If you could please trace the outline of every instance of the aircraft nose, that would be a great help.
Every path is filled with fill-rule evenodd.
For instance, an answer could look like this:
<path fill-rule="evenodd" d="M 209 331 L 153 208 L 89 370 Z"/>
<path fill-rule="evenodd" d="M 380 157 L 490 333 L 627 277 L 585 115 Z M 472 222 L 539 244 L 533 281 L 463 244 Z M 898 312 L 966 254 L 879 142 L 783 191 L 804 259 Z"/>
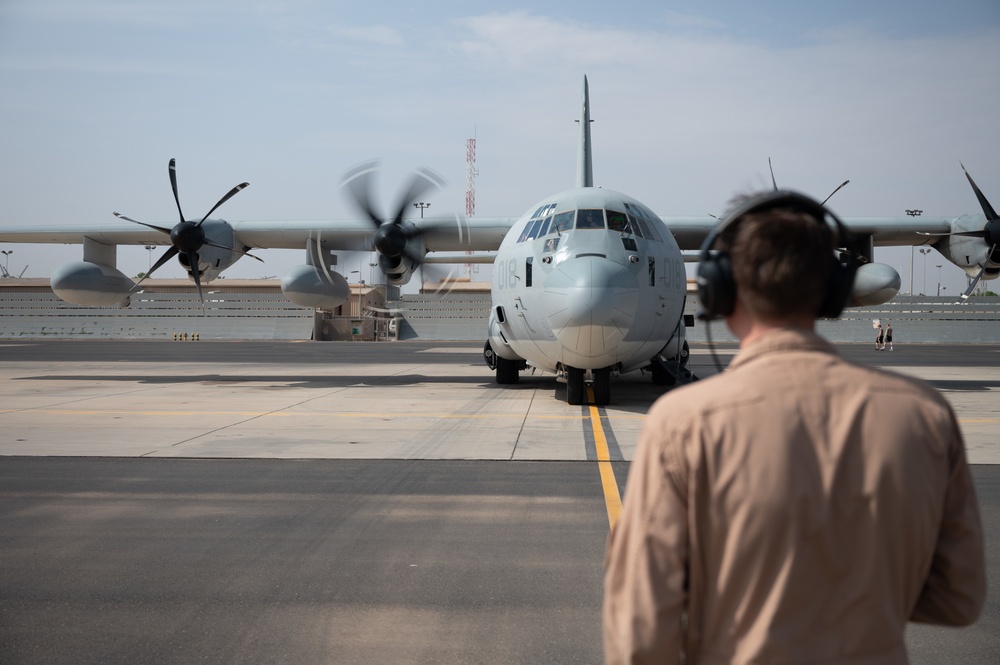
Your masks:
<path fill-rule="evenodd" d="M 562 262 L 547 278 L 545 290 L 555 311 L 548 317 L 553 331 L 566 350 L 583 358 L 594 358 L 613 352 L 625 337 L 634 319 L 638 298 L 637 281 L 624 266 L 600 256 L 582 256 Z M 578 366 L 589 368 L 589 364 L 577 359 Z"/>

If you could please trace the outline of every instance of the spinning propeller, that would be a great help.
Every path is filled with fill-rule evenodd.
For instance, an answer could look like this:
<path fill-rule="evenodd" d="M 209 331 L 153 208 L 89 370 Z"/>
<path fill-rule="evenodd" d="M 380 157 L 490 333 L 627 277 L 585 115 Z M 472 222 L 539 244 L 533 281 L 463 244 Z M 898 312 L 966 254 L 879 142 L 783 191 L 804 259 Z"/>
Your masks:
<path fill-rule="evenodd" d="M 176 255 L 182 254 L 186 259 L 195 283 L 200 300 L 204 302 L 201 288 L 198 250 L 205 245 L 243 254 L 262 262 L 263 260 L 244 251 L 207 240 L 202 225 L 213 212 L 237 193 L 248 186 L 247 181 L 234 187 L 215 204 L 198 223 L 185 220 L 179 201 L 176 174 L 175 158 L 169 160 L 169 176 L 173 194 L 180 218 L 180 222 L 172 228 L 167 228 L 145 223 L 128 217 L 117 212 L 112 213 L 120 219 L 160 231 L 170 237 L 171 246 L 136 284 L 134 290 L 155 271 Z"/>
<path fill-rule="evenodd" d="M 951 236 L 961 236 L 982 238 L 989 248 L 983 265 L 978 273 L 961 297 L 963 301 L 968 298 L 984 274 L 987 266 L 992 259 L 1000 245 L 1000 217 L 986 198 L 963 164 L 960 164 L 979 202 L 987 221 L 982 230 L 964 231 L 948 233 L 920 233 L 921 235 L 946 237 Z"/>
<path fill-rule="evenodd" d="M 375 175 L 379 168 L 378 160 L 372 160 L 361 164 L 349 170 L 342 179 L 341 186 L 346 189 L 355 204 L 375 226 L 373 245 L 380 255 L 394 259 L 397 267 L 404 256 L 409 259 L 415 267 L 420 264 L 424 257 L 417 244 L 409 242 L 419 237 L 421 232 L 419 228 L 403 225 L 403 214 L 429 190 L 442 187 L 446 184 L 442 176 L 427 168 L 420 168 L 412 176 L 408 186 L 399 200 L 395 214 L 392 218 L 384 219 L 376 213 L 372 203 L 372 193 Z"/>

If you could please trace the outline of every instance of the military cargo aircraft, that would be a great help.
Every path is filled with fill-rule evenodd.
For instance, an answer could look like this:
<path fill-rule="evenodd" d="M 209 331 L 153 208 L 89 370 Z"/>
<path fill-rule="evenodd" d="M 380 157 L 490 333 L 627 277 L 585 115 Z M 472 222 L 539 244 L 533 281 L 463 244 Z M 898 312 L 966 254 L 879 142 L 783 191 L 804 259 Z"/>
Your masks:
<path fill-rule="evenodd" d="M 170 160 L 169 175 L 180 221 L 171 227 L 149 224 L 115 213 L 123 223 L 82 226 L 0 228 L 0 243 L 82 243 L 84 260 L 57 268 L 50 280 L 54 292 L 65 301 L 92 306 L 126 305 L 139 284 L 116 269 L 117 245 L 169 245 L 147 276 L 176 256 L 201 294 L 201 286 L 257 248 L 304 249 L 304 263 L 290 269 L 281 280 L 282 291 L 292 302 L 308 308 L 331 309 L 343 304 L 351 294 L 346 278 L 337 271 L 337 251 L 375 251 L 388 284 L 405 285 L 419 266 L 446 252 L 493 252 L 492 303 L 484 355 L 499 384 L 514 384 L 528 367 L 551 372 L 566 382 L 567 403 L 582 404 L 589 384 L 595 404 L 609 404 L 613 375 L 647 369 L 656 385 L 688 380 L 684 309 L 686 294 L 685 250 L 697 250 L 718 220 L 713 217 L 660 217 L 634 197 L 593 186 L 589 87 L 585 76 L 582 99 L 576 188 L 544 198 L 517 218 L 471 218 L 449 217 L 405 218 L 415 200 L 441 182 L 429 169 L 417 171 L 391 217 L 381 217 L 370 198 L 375 164 L 365 163 L 346 173 L 342 186 L 365 216 L 354 220 L 320 221 L 228 221 L 208 216 L 248 184 L 236 185 L 198 222 L 187 219 L 180 208 L 174 160 Z M 852 246 L 840 248 L 860 261 L 849 306 L 877 305 L 898 294 L 901 278 L 892 267 L 872 261 L 875 245 L 931 245 L 974 278 L 965 298 L 980 279 L 995 279 L 1000 273 L 1000 219 L 970 175 L 965 172 L 984 213 L 954 217 L 843 218 L 853 237 Z"/>

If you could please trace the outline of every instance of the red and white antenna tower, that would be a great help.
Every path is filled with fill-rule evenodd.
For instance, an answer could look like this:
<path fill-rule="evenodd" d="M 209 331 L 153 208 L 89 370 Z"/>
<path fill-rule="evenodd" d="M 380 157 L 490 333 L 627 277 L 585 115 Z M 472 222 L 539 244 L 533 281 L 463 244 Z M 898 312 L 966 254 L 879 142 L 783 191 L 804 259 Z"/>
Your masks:
<path fill-rule="evenodd" d="M 478 172 L 476 165 L 476 137 L 467 139 L 466 145 L 467 150 L 466 171 L 466 208 L 465 213 L 467 217 L 473 217 L 475 213 L 476 204 L 475 183 Z M 472 273 L 477 271 L 474 265 L 470 263 L 465 265 L 467 277 L 471 279 Z M 472 254 L 471 251 L 466 254 Z"/>
<path fill-rule="evenodd" d="M 466 216 L 470 217 L 475 215 L 476 202 L 475 187 L 476 178 L 478 171 L 475 166 L 476 160 L 476 137 L 467 139 L 466 145 L 467 150 L 466 171 Z"/>

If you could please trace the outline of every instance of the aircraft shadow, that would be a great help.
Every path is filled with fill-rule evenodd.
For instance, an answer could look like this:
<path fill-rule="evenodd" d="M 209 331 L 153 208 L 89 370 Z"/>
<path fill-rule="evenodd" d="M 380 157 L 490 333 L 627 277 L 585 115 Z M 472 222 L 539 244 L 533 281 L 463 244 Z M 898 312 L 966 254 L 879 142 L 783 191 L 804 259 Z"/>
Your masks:
<path fill-rule="evenodd" d="M 985 392 L 994 389 L 1000 388 L 1000 379 L 989 379 L 987 380 L 927 380 L 932 386 L 941 391 L 968 392 Z"/>
<path fill-rule="evenodd" d="M 226 385 L 255 384 L 268 384 L 249 386 L 254 388 L 266 387 L 285 388 L 290 387 L 313 388 L 334 388 L 338 387 L 371 388 L 441 383 L 481 385 L 486 388 L 493 384 L 484 383 L 489 378 L 471 376 L 465 377 L 442 376 L 406 375 L 376 377 L 362 375 L 346 376 L 258 375 L 237 375 L 204 374 L 200 375 L 73 375 L 16 377 L 12 380 L 38 380 L 49 381 L 122 382 L 152 385 L 181 384 Z"/>

